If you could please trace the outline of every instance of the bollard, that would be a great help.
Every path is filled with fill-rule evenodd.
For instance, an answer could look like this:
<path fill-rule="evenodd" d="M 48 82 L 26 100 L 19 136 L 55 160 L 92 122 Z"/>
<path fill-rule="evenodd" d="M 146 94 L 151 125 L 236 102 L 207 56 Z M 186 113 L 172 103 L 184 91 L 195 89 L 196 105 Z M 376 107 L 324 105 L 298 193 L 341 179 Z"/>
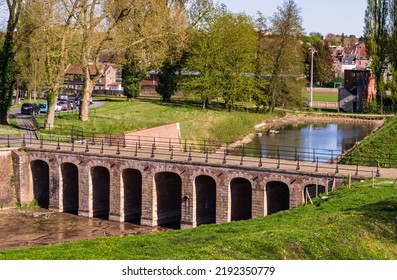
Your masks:
<path fill-rule="evenodd" d="M 258 166 L 261 167 L 263 166 L 262 159 L 262 155 L 260 155 L 259 160 Z"/>
<path fill-rule="evenodd" d="M 72 141 L 71 151 L 73 152 L 74 150 L 74 141 Z"/>
<path fill-rule="evenodd" d="M 278 152 L 278 158 L 277 169 L 281 168 L 280 167 L 280 163 L 281 163 L 280 159 L 280 155 Z"/>
<path fill-rule="evenodd" d="M 140 136 L 138 136 L 138 148 L 141 149 L 141 145 Z"/>
<path fill-rule="evenodd" d="M 316 159 L 316 165 L 315 172 L 318 172 L 319 165 L 318 156 Z"/>
<path fill-rule="evenodd" d="M 59 140 L 59 136 L 57 140 L 57 145 L 56 149 L 59 150 L 61 149 Z"/>
<path fill-rule="evenodd" d="M 88 142 L 87 140 L 86 145 L 85 151 L 86 153 L 89 152 Z"/>
<path fill-rule="evenodd" d="M 296 170 L 300 170 L 300 156 L 298 155 L 297 163 Z"/>
<path fill-rule="evenodd" d="M 119 142 L 118 140 L 117 146 L 116 155 L 120 155 L 120 147 Z"/>
<path fill-rule="evenodd" d="M 189 162 L 192 161 L 191 147 L 190 145 L 189 150 L 188 160 Z"/>
<path fill-rule="evenodd" d="M 105 141 L 101 140 L 101 148 L 100 153 L 103 154 L 104 150 L 104 142 Z"/>
<path fill-rule="evenodd" d="M 134 156 L 136 157 L 138 154 L 138 143 L 136 143 L 135 148 Z"/>
<path fill-rule="evenodd" d="M 227 160 L 226 162 L 226 148 L 224 151 L 224 157 L 222 163 L 225 164 L 226 164 Z"/>
<path fill-rule="evenodd" d="M 243 165 L 244 161 L 245 151 L 245 146 L 243 143 L 241 158 L 240 165 Z"/>
<path fill-rule="evenodd" d="M 337 161 L 336 165 L 335 174 L 339 173 L 339 162 Z"/>
<path fill-rule="evenodd" d="M 154 144 L 152 144 L 151 155 L 150 157 L 153 158 L 155 157 L 154 151 L 155 149 Z"/>
<path fill-rule="evenodd" d="M 174 155 L 173 152 L 173 146 L 171 146 L 171 149 L 170 160 L 173 160 Z"/>
<path fill-rule="evenodd" d="M 205 163 L 208 163 L 208 148 L 206 148 L 206 154 L 205 159 Z"/>
<path fill-rule="evenodd" d="M 10 137 L 8 134 L 7 141 L 7 147 L 10 148 Z"/>

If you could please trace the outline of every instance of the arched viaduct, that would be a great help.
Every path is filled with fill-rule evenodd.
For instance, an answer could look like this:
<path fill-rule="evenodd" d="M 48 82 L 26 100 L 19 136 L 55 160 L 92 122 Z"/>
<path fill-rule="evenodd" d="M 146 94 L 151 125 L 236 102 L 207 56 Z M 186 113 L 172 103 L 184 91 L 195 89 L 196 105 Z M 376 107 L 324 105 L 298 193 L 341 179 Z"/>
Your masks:
<path fill-rule="evenodd" d="M 30 150 L 13 152 L 14 162 L 19 188 L 17 197 L 21 203 L 37 200 L 39 205 L 62 212 L 67 212 L 89 217 L 97 217 L 121 222 L 130 221 L 150 226 L 173 224 L 181 228 L 188 228 L 210 223 L 222 223 L 265 216 L 303 204 L 308 196 L 312 197 L 321 192 L 328 192 L 333 187 L 341 184 L 342 178 L 323 174 L 250 167 L 195 164 L 191 162 L 168 162 L 164 160 L 144 159 L 98 155 L 85 155 L 58 151 Z"/>

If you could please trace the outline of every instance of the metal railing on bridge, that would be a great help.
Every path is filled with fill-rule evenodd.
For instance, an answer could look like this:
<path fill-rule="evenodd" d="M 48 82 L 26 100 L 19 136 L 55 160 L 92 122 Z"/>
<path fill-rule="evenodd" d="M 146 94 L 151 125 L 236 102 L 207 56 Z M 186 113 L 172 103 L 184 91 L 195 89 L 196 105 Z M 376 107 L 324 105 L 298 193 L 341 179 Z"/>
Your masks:
<path fill-rule="evenodd" d="M 26 147 L 40 149 L 78 153 L 83 154 L 93 154 L 115 156 L 143 158 L 166 161 L 188 162 L 202 164 L 231 165 L 245 167 L 304 170 L 310 172 L 318 172 L 331 170 L 335 173 L 346 172 L 356 175 L 366 174 L 375 171 L 379 177 L 379 167 L 397 167 L 397 155 L 390 154 L 385 156 L 368 154 L 364 157 L 344 156 L 344 151 L 298 147 L 262 146 L 259 150 L 243 144 L 239 146 L 216 143 L 204 140 L 200 141 L 195 140 L 141 136 L 109 135 L 100 137 L 94 134 L 83 138 L 79 132 L 79 137 L 68 137 L 52 135 L 48 140 L 42 134 L 39 140 L 35 139 L 31 136 L 27 139 L 7 136 L 0 136 L 0 145 L 8 147 Z M 366 166 L 372 166 L 372 169 L 364 168 Z M 344 165 L 340 163 L 344 157 Z"/>

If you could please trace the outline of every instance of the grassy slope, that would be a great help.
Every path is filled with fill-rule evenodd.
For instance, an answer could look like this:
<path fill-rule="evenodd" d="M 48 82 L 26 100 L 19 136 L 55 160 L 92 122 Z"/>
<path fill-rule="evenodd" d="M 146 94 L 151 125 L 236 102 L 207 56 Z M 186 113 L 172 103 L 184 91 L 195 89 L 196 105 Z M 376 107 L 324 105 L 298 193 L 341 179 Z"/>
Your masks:
<path fill-rule="evenodd" d="M 70 130 L 65 128 L 71 125 L 84 126 L 84 131 L 109 134 L 109 133 L 116 134 L 125 131 L 129 131 L 147 128 L 179 121 L 181 128 L 182 138 L 189 139 L 205 139 L 216 142 L 233 142 L 242 138 L 253 131 L 255 125 L 269 117 L 262 114 L 243 112 L 237 112 L 229 113 L 222 109 L 202 110 L 198 105 L 182 101 L 170 103 L 164 103 L 154 100 L 134 100 L 130 102 L 122 101 L 107 101 L 104 106 L 90 111 L 90 121 L 83 123 L 78 121 L 76 115 L 64 114 L 58 115 L 55 122 L 63 127 L 65 132 L 69 133 Z"/>
<path fill-rule="evenodd" d="M 172 231 L 155 234 L 105 238 L 17 250 L 0 252 L 0 259 L 159 259 L 316 259 L 397 259 L 397 190 L 392 181 L 377 181 L 374 189 L 369 182 L 354 185 L 351 189 L 343 188 L 332 193 L 327 201 L 317 201 L 317 205 L 307 205 L 254 220 L 234 222 L 220 225 L 206 225 L 190 230 Z"/>
<path fill-rule="evenodd" d="M 388 163 L 391 159 L 392 166 L 397 168 L 397 116 L 395 116 L 382 126 L 376 133 L 372 135 L 351 151 L 348 155 L 345 160 L 348 161 L 349 157 L 355 159 L 352 161 L 361 160 L 358 164 L 365 165 L 369 164 L 370 157 L 374 163 L 377 159 L 378 161 Z"/>

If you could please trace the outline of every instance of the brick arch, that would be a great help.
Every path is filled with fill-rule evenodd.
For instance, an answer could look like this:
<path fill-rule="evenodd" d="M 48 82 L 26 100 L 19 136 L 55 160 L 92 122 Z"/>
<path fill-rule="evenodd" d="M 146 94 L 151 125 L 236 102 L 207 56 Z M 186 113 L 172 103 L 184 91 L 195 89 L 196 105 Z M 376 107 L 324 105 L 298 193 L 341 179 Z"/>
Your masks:
<path fill-rule="evenodd" d="M 306 204 L 309 200 L 319 196 L 321 194 L 326 192 L 326 186 L 319 184 L 307 184 L 303 189 L 303 193 L 304 201 Z"/>
<path fill-rule="evenodd" d="M 215 180 L 212 176 L 204 175 L 197 175 L 194 180 L 194 188 L 196 200 L 196 217 L 197 225 L 215 223 L 216 221 L 216 198 L 217 184 Z"/>
<path fill-rule="evenodd" d="M 252 184 L 248 179 L 240 177 L 235 177 L 230 182 L 231 207 L 231 221 L 246 220 L 252 218 Z"/>
<path fill-rule="evenodd" d="M 33 186 L 33 197 L 38 203 L 40 207 L 47 208 L 49 207 L 50 199 L 50 193 L 49 184 L 50 186 L 49 164 L 45 161 L 39 159 L 35 159 L 30 162 L 30 167 L 31 175 Z"/>
<path fill-rule="evenodd" d="M 157 206 L 157 224 L 165 226 L 171 225 L 173 227 L 180 227 L 181 218 L 182 190 L 182 180 L 179 174 L 174 172 L 164 171 L 160 171 L 162 172 L 157 172 L 154 176 L 155 189 Z"/>
<path fill-rule="evenodd" d="M 90 170 L 90 174 L 92 187 L 92 203 L 93 217 L 97 217 L 105 219 L 108 219 L 110 210 L 110 174 L 109 169 L 103 166 L 91 166 Z"/>
<path fill-rule="evenodd" d="M 140 170 L 132 168 L 126 168 L 121 171 L 121 186 L 124 199 L 121 203 L 123 204 L 124 214 L 125 216 L 124 221 L 131 221 L 135 223 L 139 224 L 142 213 L 142 173 Z"/>
<path fill-rule="evenodd" d="M 267 213 L 268 215 L 279 212 L 279 211 L 288 210 L 290 207 L 290 189 L 287 183 L 282 181 L 268 181 L 266 184 L 266 191 L 267 209 Z"/>
<path fill-rule="evenodd" d="M 67 162 L 63 162 L 60 166 L 60 186 L 62 186 L 62 196 L 63 212 L 71 213 L 74 214 L 78 214 L 79 204 L 79 171 L 77 165 L 73 163 Z"/>

